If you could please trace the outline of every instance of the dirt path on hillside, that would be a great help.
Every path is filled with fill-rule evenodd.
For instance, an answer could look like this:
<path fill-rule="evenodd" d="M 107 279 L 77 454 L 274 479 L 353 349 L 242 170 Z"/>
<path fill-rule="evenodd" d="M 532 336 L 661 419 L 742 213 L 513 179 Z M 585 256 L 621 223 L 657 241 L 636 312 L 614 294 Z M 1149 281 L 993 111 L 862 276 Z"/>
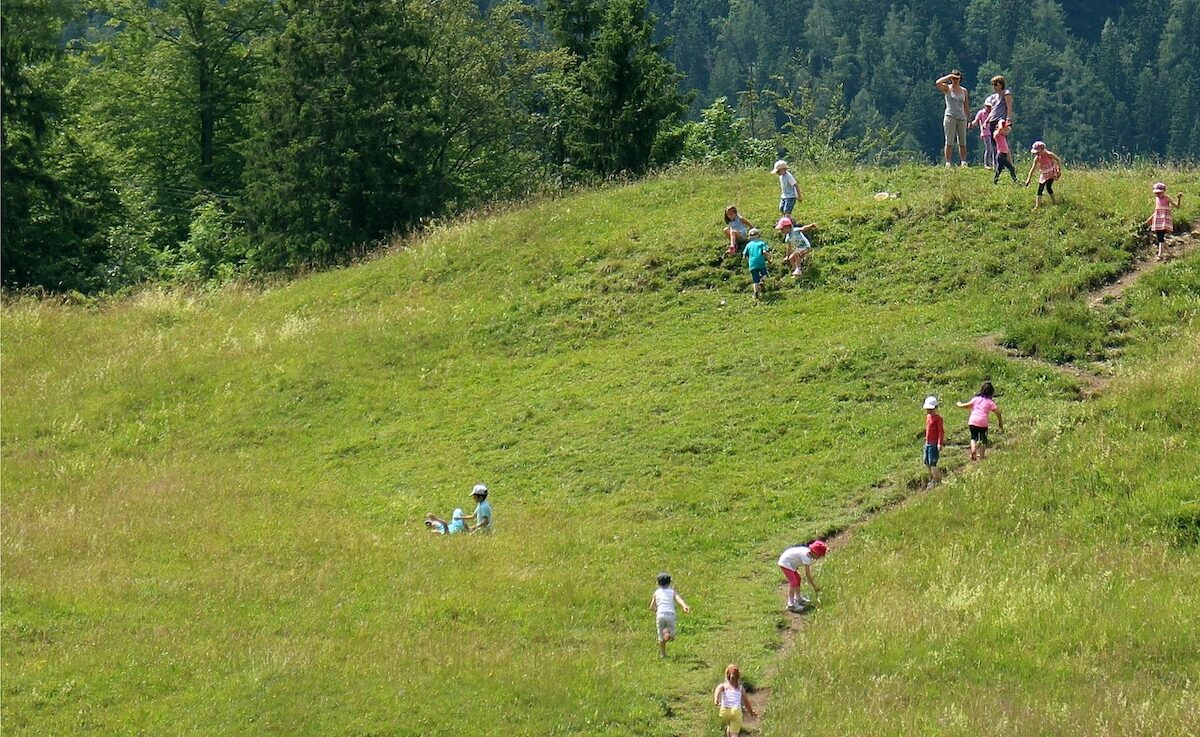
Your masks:
<path fill-rule="evenodd" d="M 1127 290 L 1147 273 L 1166 261 L 1182 257 L 1196 250 L 1200 245 L 1200 232 L 1189 231 L 1167 239 L 1164 245 L 1164 261 L 1157 261 L 1156 256 L 1157 247 L 1153 244 L 1135 258 L 1132 268 L 1113 283 L 1090 293 L 1087 300 L 1089 307 L 1095 307 L 1107 301 L 1120 298 Z"/>
<path fill-rule="evenodd" d="M 1155 259 L 1156 245 L 1151 244 L 1136 255 L 1131 269 L 1111 284 L 1090 292 L 1085 299 L 1088 306 L 1094 308 L 1109 300 L 1119 299 L 1130 287 L 1152 270 L 1167 261 L 1184 256 L 1200 248 L 1200 232 L 1189 231 L 1168 240 L 1164 249 L 1166 257 L 1162 262 Z M 760 732 L 763 718 L 768 710 L 772 696 L 772 683 L 790 654 L 794 651 L 800 634 L 805 627 L 806 615 L 788 614 L 786 626 L 782 631 L 782 643 L 771 663 L 761 676 L 761 684 L 748 691 L 760 718 L 745 717 L 745 729 L 752 733 Z M 986 351 L 999 353 L 1011 360 L 1064 373 L 1076 378 L 1082 386 L 1080 399 L 1085 400 L 1093 398 L 1105 389 L 1112 377 L 1072 364 L 1056 364 L 1002 345 L 994 334 L 979 338 L 977 345 Z M 848 544 L 852 539 L 856 530 L 882 514 L 912 501 L 928 491 L 929 487 L 910 487 L 906 493 L 874 511 L 865 514 L 849 526 L 826 539 L 830 552 L 835 552 Z M 981 467 L 979 463 L 968 463 L 959 469 L 943 469 L 943 479 Z"/>

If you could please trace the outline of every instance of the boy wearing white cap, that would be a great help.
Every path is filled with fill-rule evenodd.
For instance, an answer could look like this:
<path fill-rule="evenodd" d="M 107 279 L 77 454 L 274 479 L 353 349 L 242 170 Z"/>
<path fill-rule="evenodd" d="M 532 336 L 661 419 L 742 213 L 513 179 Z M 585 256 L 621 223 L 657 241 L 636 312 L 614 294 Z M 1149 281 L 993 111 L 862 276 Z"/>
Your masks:
<path fill-rule="evenodd" d="M 461 518 L 465 521 L 473 521 L 474 525 L 468 524 L 467 529 L 470 533 L 489 532 L 493 531 L 493 520 L 491 508 L 487 500 L 489 489 L 485 484 L 480 483 L 473 486 L 472 496 L 476 504 L 475 511 L 470 515 Z"/>
<path fill-rule="evenodd" d="M 797 181 L 792 173 L 788 169 L 786 160 L 777 160 L 771 172 L 779 177 L 781 190 L 780 209 L 781 214 L 790 217 L 796 203 L 803 197 L 798 187 Z"/>
<path fill-rule="evenodd" d="M 929 485 L 932 486 L 940 482 L 940 472 L 938 468 L 938 464 L 945 437 L 944 424 L 943 419 L 937 411 L 938 403 L 937 397 L 932 395 L 925 398 L 924 407 L 926 414 L 926 423 L 924 453 L 924 462 L 930 472 L 932 480 Z"/>

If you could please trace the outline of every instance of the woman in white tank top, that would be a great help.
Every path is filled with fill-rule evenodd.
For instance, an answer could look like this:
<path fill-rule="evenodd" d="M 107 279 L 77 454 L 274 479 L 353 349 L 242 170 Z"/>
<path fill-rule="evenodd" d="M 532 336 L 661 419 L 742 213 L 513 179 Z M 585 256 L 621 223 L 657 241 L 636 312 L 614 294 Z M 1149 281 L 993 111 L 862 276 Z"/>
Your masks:
<path fill-rule="evenodd" d="M 719 717 L 725 729 L 726 737 L 738 737 L 742 727 L 742 713 L 743 709 L 753 717 L 758 717 L 745 693 L 740 680 L 740 669 L 734 664 L 730 664 L 725 671 L 725 681 L 716 687 L 714 694 L 714 704 L 719 708 Z"/>

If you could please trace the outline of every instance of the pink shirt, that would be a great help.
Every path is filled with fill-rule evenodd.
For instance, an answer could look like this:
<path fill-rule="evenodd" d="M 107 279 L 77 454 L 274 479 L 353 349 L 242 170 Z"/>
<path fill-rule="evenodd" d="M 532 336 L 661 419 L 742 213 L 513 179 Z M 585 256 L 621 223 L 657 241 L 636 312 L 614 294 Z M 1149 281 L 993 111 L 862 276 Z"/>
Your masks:
<path fill-rule="evenodd" d="M 1043 183 L 1047 181 L 1058 179 L 1059 168 L 1056 161 L 1046 150 L 1043 150 L 1035 155 L 1038 163 L 1039 171 L 1039 183 Z"/>
<path fill-rule="evenodd" d="M 1155 194 L 1155 208 L 1152 219 L 1151 230 L 1173 232 L 1173 218 L 1171 210 L 1172 202 L 1169 196 L 1165 194 Z"/>
<path fill-rule="evenodd" d="M 1004 153 L 1006 154 L 1010 152 L 1009 146 L 1007 140 L 1007 134 L 1002 134 L 998 128 L 993 135 L 996 147 L 997 153 Z"/>
<path fill-rule="evenodd" d="M 976 396 L 966 403 L 971 410 L 968 422 L 970 426 L 985 428 L 989 428 L 989 413 L 997 410 L 998 408 L 995 402 L 988 398 L 981 396 Z"/>
<path fill-rule="evenodd" d="M 987 109 L 982 109 L 975 115 L 974 122 L 980 129 L 980 138 L 990 138 L 992 135 L 990 130 L 986 123 L 987 115 Z"/>

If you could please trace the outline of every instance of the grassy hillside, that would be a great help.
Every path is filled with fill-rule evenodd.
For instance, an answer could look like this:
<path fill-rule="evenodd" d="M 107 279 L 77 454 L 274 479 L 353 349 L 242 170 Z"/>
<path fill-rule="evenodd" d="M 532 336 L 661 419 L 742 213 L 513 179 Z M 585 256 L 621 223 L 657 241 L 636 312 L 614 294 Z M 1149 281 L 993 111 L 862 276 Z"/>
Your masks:
<path fill-rule="evenodd" d="M 1052 360 L 1094 361 L 1118 353 L 1117 374 L 1144 372 L 1193 343 L 1200 306 L 1200 262 L 1193 256 L 1162 269 L 1120 301 L 1088 311 L 1083 294 L 1130 266 L 1153 172 L 1070 172 L 1063 206 L 1030 215 L 1032 191 L 991 185 L 981 172 L 909 169 L 805 175 L 805 217 L 822 223 L 813 272 L 799 283 L 775 276 L 769 300 L 752 304 L 743 267 L 720 263 L 719 211 L 733 200 L 759 225 L 770 222 L 778 186 L 772 176 L 691 173 L 531 206 L 477 222 L 451 225 L 383 259 L 265 291 L 153 292 L 94 309 L 18 301 L 3 316 L 4 727 L 13 734 L 170 732 L 180 734 L 676 734 L 711 724 L 703 699 L 729 660 L 762 673 L 781 644 L 775 554 L 785 544 L 839 528 L 900 497 L 920 478 L 921 397 L 967 398 L 985 376 L 996 381 L 1011 433 L 996 461 L 922 503 L 934 506 L 1022 478 L 1023 493 L 1050 497 L 1056 480 L 1010 464 L 1051 463 L 1054 428 L 1108 422 L 1104 409 L 1079 410 L 1079 381 L 1046 365 L 1010 362 L 979 342 L 988 334 Z M 878 675 L 846 649 L 871 625 L 887 602 L 871 595 L 905 576 L 879 543 L 860 552 L 854 543 L 822 566 L 831 590 L 785 677 L 766 730 L 811 722 L 817 693 L 805 690 L 815 652 L 827 666 L 828 720 L 873 713 L 915 719 L 965 692 L 955 679 L 983 676 L 944 664 L 937 691 L 909 684 L 929 702 L 869 710 L 850 686 Z M 498 535 L 437 539 L 423 532 L 422 514 L 469 506 L 469 486 L 482 479 L 492 487 Z M 1116 713 L 1122 707 L 1017 671 L 1006 687 L 1028 685 L 1037 708 L 1013 711 L 1013 725 L 1029 730 L 1045 713 Z M 1034 539 L 991 518 L 993 550 L 978 562 L 928 532 L 930 563 L 911 562 L 917 588 L 946 589 L 937 554 L 980 567 L 1011 557 Z M 648 601 L 658 570 L 669 569 L 695 613 L 681 618 L 681 639 L 666 662 L 656 659 Z M 1156 588 L 1195 568 L 1191 547 L 1167 547 L 1168 528 L 1151 521 L 1138 528 Z M 1084 557 L 1121 531 L 1118 519 L 1067 506 Z M 1174 611 L 1145 609 L 1136 627 L 1153 633 L 1199 613 L 1192 597 Z M 1063 633 L 1050 653 L 1085 671 L 1094 642 Z M 964 417 L 948 408 L 949 467 L 963 463 Z M 1032 572 L 1054 589 L 1049 604 L 1072 593 L 1050 560 Z M 885 514 L 863 538 L 902 543 L 901 527 Z M 968 531 L 971 519 L 961 507 L 948 521 L 926 511 L 922 525 Z M 1144 692 L 1186 697 L 1187 679 L 1149 682 Z M 1160 438 L 1180 437 L 1200 413 L 1183 401 L 1183 425 L 1160 427 Z M 1187 498 L 1186 482 L 1153 508 L 1156 520 Z M 1026 648 L 994 633 L 989 646 L 1003 658 Z M 968 636 L 946 618 L 928 642 Z M 1131 452 L 1124 461 L 1148 473 L 1155 457 Z M 1200 176 L 1178 174 L 1172 189 L 1194 190 Z M 1107 410 L 1141 412 L 1136 393 Z M 1135 519 L 1149 513 L 1134 496 L 1124 506 Z M 885 188 L 901 196 L 880 204 L 869 195 Z M 1170 646 L 1197 644 L 1187 633 Z"/>

